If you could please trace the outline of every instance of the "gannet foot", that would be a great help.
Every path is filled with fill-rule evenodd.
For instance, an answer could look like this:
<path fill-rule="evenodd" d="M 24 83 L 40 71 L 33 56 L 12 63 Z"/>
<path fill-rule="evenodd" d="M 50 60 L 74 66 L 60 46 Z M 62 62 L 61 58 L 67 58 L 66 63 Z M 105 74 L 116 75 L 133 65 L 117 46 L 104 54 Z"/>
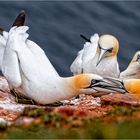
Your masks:
<path fill-rule="evenodd" d="M 56 102 L 51 104 L 47 104 L 47 105 L 52 106 L 62 106 L 63 104 L 63 102 L 59 101 Z"/>
<path fill-rule="evenodd" d="M 9 91 L 15 96 L 15 101 L 18 103 L 26 104 L 30 104 L 35 105 L 36 104 L 32 99 L 26 98 L 22 96 L 20 96 L 16 90 L 17 89 L 13 89 Z"/>
<path fill-rule="evenodd" d="M 35 105 L 36 104 L 32 99 L 28 99 L 24 98 L 25 99 L 18 99 L 18 103 L 26 104 L 30 104 Z"/>

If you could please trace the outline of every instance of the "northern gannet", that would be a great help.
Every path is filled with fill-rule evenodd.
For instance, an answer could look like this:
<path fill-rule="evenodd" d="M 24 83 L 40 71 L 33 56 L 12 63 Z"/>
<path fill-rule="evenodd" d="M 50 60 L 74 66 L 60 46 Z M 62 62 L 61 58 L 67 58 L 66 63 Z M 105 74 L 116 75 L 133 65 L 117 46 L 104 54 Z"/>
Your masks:
<path fill-rule="evenodd" d="M 80 63 L 82 66 L 82 72 L 85 73 L 93 73 L 101 75 L 99 76 L 104 76 L 119 77 L 120 72 L 118 63 L 117 59 L 117 55 L 119 47 L 119 43 L 117 39 L 114 36 L 110 35 L 104 35 L 100 36 L 100 39 L 96 34 L 96 37 L 92 36 L 95 38 L 94 41 L 90 41 L 91 40 L 87 39 L 84 37 L 87 41 L 89 40 L 90 42 L 86 42 L 84 46 L 84 48 L 82 54 L 79 55 L 75 60 L 80 56 Z M 75 74 L 74 72 L 79 69 L 77 67 L 79 66 L 78 63 L 77 63 L 73 62 L 71 66 L 71 71 Z M 78 72 L 80 72 L 79 70 Z"/>
<path fill-rule="evenodd" d="M 134 56 L 133 57 L 133 58 L 127 68 L 127 69 L 120 73 L 120 78 L 123 79 L 125 78 L 126 80 L 126 78 L 129 79 L 127 78 L 132 79 L 133 77 L 133 79 L 137 78 L 135 79 L 140 79 L 140 51 L 136 52 Z"/>
<path fill-rule="evenodd" d="M 117 39 L 114 36 L 110 35 L 104 35 L 100 36 L 98 43 L 97 51 L 95 55 L 90 60 L 86 61 L 83 65 L 84 73 L 91 73 L 100 74 L 98 75 L 102 76 L 119 77 L 120 72 L 118 63 L 117 59 L 117 55 L 119 48 L 119 43 Z"/>
<path fill-rule="evenodd" d="M 27 39 L 29 35 L 25 32 L 29 29 L 28 28 L 27 26 L 22 26 L 18 27 L 12 27 L 9 32 L 5 50 L 4 53 L 2 67 L 2 72 L 3 74 L 6 78 L 9 84 L 10 88 L 10 89 L 15 88 L 18 92 L 22 92 L 25 96 L 30 98 L 41 104 L 47 104 L 52 103 L 66 99 L 68 99 L 80 94 L 87 93 L 93 93 L 93 89 L 97 90 L 98 88 L 104 90 L 109 90 L 111 86 L 111 85 L 108 81 L 101 77 L 97 75 L 93 74 L 84 74 L 78 75 L 71 77 L 64 78 L 55 73 L 54 69 L 50 62 L 47 58 L 42 50 L 35 44 L 33 48 L 28 46 L 28 39 Z"/>
<path fill-rule="evenodd" d="M 91 36 L 90 40 L 86 38 L 82 35 L 80 36 L 85 39 L 86 39 L 87 42 L 85 43 L 83 49 L 82 49 L 78 52 L 77 56 L 73 62 L 70 67 L 70 69 L 74 76 L 75 75 L 83 73 L 83 68 L 84 70 L 83 64 L 85 63 L 93 57 L 96 53 L 98 40 L 99 38 L 98 34 L 97 33 L 95 34 L 92 36 Z"/>

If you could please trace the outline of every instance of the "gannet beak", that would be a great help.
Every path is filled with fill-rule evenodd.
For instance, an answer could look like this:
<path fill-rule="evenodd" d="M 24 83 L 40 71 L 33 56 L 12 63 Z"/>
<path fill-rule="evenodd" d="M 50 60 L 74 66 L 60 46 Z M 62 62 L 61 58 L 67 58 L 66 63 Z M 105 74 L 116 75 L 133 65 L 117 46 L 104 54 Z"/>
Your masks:
<path fill-rule="evenodd" d="M 115 78 L 109 77 L 107 77 L 103 78 L 111 82 L 113 85 L 114 86 L 110 87 L 110 89 L 115 91 L 118 92 L 123 93 L 127 93 L 128 92 L 125 87 L 123 81 L 123 80 Z"/>
<path fill-rule="evenodd" d="M 105 55 L 107 51 L 108 50 L 105 50 L 101 48 L 100 51 L 100 52 L 97 63 L 96 64 L 97 67 L 98 65 L 105 56 Z"/>
<path fill-rule="evenodd" d="M 113 79 L 110 80 L 109 78 L 102 78 L 104 79 L 96 80 L 93 79 L 90 86 L 86 87 L 89 88 L 91 88 L 97 91 L 104 91 L 113 92 L 111 91 L 115 92 L 113 91 L 117 92 L 115 91 L 123 93 L 127 91 L 124 91 L 124 89 L 120 88 L 119 89 L 116 83 L 116 80 L 115 82 L 111 80 Z"/>

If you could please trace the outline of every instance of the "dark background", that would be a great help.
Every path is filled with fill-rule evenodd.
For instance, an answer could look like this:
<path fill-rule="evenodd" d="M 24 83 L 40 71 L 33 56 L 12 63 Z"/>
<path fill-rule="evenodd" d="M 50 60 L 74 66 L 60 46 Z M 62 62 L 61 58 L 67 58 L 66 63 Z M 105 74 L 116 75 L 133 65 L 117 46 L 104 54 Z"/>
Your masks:
<path fill-rule="evenodd" d="M 120 48 L 118 58 L 121 70 L 125 69 L 135 52 L 139 50 L 140 46 L 140 2 L 132 2 L 134 1 L 126 2 L 121 1 L 117 2 L 107 2 L 78 1 L 77 2 L 71 1 L 63 1 L 59 2 L 55 1 L 41 1 L 43 2 L 35 1 L 21 1 L 4 2 L 0 1 L 0 27 L 2 27 L 8 31 L 15 17 L 20 10 L 25 10 L 27 14 L 27 18 L 26 23 L 30 28 L 29 32 L 30 38 L 42 47 L 45 51 L 50 60 L 61 76 L 67 76 L 71 75 L 69 67 L 75 58 L 78 50 L 80 50 L 83 46 L 84 41 L 80 38 L 79 34 L 82 33 L 89 38 L 93 33 L 105 34 L 111 34 L 117 37 L 120 43 Z"/>

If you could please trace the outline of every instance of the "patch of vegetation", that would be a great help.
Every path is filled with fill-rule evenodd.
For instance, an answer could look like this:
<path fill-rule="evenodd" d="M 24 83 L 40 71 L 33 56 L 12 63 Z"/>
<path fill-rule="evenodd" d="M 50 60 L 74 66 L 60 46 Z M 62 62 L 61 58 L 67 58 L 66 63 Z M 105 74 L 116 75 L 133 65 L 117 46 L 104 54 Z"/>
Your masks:
<path fill-rule="evenodd" d="M 53 112 L 48 112 L 44 109 L 39 109 L 29 110 L 25 112 L 24 112 L 23 116 L 27 115 L 36 119 L 40 118 L 38 119 L 42 120 L 38 123 L 32 123 L 31 125 L 27 126 L 21 125 L 8 127 L 4 132 L 0 132 L 0 138 L 13 139 L 26 139 L 24 138 L 32 139 L 36 138 L 37 139 L 41 139 L 46 138 L 53 139 L 57 138 L 58 139 L 66 138 L 73 139 L 71 138 L 89 139 L 87 138 L 94 139 L 108 139 L 110 138 L 115 139 L 119 138 L 124 139 L 122 138 L 129 139 L 140 138 L 140 115 L 136 116 L 133 115 L 135 114 L 139 114 L 140 112 L 140 107 L 126 106 L 113 106 L 113 109 L 109 113 L 104 116 L 96 118 L 94 117 L 92 118 L 75 116 L 75 115 L 66 116 L 59 113 Z"/>

